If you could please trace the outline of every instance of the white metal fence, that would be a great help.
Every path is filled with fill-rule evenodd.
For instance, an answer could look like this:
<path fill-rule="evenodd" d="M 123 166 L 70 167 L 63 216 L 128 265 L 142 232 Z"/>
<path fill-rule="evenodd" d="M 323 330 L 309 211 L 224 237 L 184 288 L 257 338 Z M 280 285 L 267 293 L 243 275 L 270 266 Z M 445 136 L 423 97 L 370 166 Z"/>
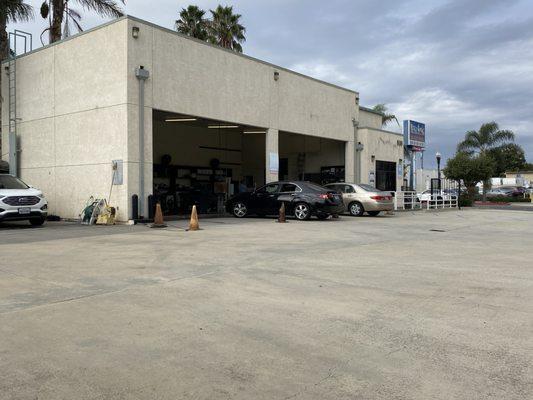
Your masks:
<path fill-rule="evenodd" d="M 426 199 L 420 199 L 417 193 L 413 191 L 399 191 L 394 193 L 394 210 L 409 210 L 424 209 L 428 210 L 435 209 L 458 208 L 459 204 L 459 199 L 457 195 L 445 194 L 439 195 L 437 194 L 430 196 Z"/>
<path fill-rule="evenodd" d="M 418 200 L 417 192 L 413 191 L 399 191 L 395 192 L 394 199 L 394 210 L 402 210 L 421 209 L 421 204 Z"/>
<path fill-rule="evenodd" d="M 424 202 L 423 207 L 428 210 L 433 209 L 458 208 L 458 196 L 454 195 L 433 195 L 431 198 Z"/>

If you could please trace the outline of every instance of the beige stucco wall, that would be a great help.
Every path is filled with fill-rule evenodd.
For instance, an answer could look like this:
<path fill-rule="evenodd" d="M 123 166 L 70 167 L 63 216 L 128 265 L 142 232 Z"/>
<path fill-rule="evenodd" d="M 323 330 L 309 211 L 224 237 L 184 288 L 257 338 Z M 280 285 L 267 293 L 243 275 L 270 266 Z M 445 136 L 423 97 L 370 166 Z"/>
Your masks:
<path fill-rule="evenodd" d="M 127 144 L 126 51 L 126 20 L 121 20 L 87 33 L 25 55 L 17 60 L 17 132 L 20 143 L 19 163 L 20 177 L 29 184 L 42 189 L 49 201 L 49 213 L 68 218 L 77 218 L 89 196 L 108 197 L 112 178 L 111 161 L 122 158 L 127 163 Z M 127 204 L 126 185 L 113 187 L 111 203 L 119 208 L 120 219 L 126 219 Z M 2 109 L 3 159 L 8 160 L 8 103 L 4 101 Z M 8 77 L 3 68 L 2 95 L 7 100 L 7 85 Z M 125 164 L 125 181 L 128 169 Z"/>
<path fill-rule="evenodd" d="M 134 19 L 128 20 L 130 31 L 133 26 L 139 27 L 140 35 L 137 40 L 128 35 L 128 65 L 129 77 L 128 98 L 132 104 L 136 104 L 138 97 L 136 79 L 133 74 L 134 69 L 143 64 L 152 73 L 147 88 L 146 106 L 162 110 L 176 112 L 237 123 L 343 140 L 353 140 L 352 118 L 357 118 L 356 93 L 327 84 L 208 44 L 187 38 L 162 28 Z M 279 81 L 274 80 L 274 71 L 280 72 Z"/>
<path fill-rule="evenodd" d="M 376 171 L 375 166 L 375 160 L 394 162 L 398 164 L 400 160 L 403 164 L 403 138 L 401 134 L 377 129 L 362 128 L 358 130 L 358 141 L 364 145 L 364 149 L 360 151 L 361 163 L 361 183 L 369 183 L 369 175 L 370 171 Z M 402 177 L 397 174 L 397 190 L 401 189 L 402 181 Z M 372 156 L 376 156 L 373 162 Z"/>
<path fill-rule="evenodd" d="M 365 128 L 382 129 L 382 116 L 376 113 L 370 112 L 360 107 L 359 112 L 359 128 Z"/>

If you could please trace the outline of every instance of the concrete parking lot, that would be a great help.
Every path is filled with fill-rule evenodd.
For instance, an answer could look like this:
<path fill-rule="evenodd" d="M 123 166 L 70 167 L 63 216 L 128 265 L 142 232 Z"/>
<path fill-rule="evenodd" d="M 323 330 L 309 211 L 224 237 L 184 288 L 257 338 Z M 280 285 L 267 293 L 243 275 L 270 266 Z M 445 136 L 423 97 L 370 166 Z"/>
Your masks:
<path fill-rule="evenodd" d="M 168 229 L 156 230 L 141 226 L 90 227 L 54 222 L 43 228 L 25 229 L 15 225 L 0 227 L 0 399 L 447 399 L 533 399 L 533 265 L 531 261 L 533 213 L 517 211 L 471 210 L 433 212 L 409 212 L 375 218 L 342 218 L 338 220 L 276 223 L 271 219 L 215 219 L 201 221 L 203 231 L 184 232 L 186 221 L 174 222 Z"/>

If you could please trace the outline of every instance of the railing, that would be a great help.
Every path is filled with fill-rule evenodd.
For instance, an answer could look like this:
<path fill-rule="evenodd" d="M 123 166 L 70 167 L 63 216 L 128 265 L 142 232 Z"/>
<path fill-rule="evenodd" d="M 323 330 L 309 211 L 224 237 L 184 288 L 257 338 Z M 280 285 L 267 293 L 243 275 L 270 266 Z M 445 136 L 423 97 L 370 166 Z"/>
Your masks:
<path fill-rule="evenodd" d="M 400 191 L 398 192 L 394 192 L 394 210 L 406 210 L 427 209 L 425 210 L 437 209 L 458 208 L 459 204 L 459 199 L 457 195 L 444 194 L 442 195 L 433 195 L 427 200 L 420 201 L 420 200 L 416 192 L 412 191 Z"/>
<path fill-rule="evenodd" d="M 454 195 L 433 195 L 430 199 L 424 202 L 424 207 L 428 210 L 433 209 L 437 209 L 442 208 L 440 209 L 451 208 L 458 208 L 459 201 L 458 196 Z"/>
<path fill-rule="evenodd" d="M 421 204 L 418 199 L 417 193 L 414 191 L 399 191 L 394 193 L 394 210 L 408 210 L 421 209 Z"/>

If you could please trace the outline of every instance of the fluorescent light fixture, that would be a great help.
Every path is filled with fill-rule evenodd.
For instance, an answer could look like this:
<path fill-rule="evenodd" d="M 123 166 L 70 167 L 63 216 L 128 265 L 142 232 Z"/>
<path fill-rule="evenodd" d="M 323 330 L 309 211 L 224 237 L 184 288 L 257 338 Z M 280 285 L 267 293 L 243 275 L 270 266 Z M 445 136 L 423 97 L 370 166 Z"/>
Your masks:
<path fill-rule="evenodd" d="M 168 118 L 164 120 L 167 122 L 188 122 L 195 121 L 198 119 L 196 118 Z"/>
<path fill-rule="evenodd" d="M 240 126 L 236 125 L 209 125 L 208 128 L 213 129 L 226 129 L 237 128 Z"/>
<path fill-rule="evenodd" d="M 265 131 L 243 131 L 243 134 L 264 134 L 267 132 Z"/>

